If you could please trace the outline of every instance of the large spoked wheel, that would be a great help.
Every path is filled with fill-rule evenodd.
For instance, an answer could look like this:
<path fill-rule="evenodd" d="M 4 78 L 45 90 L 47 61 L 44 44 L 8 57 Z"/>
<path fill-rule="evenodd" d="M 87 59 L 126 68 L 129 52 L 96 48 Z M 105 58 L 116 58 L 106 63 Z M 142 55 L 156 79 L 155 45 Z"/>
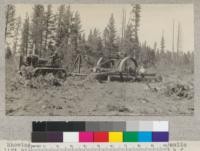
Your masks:
<path fill-rule="evenodd" d="M 134 58 L 130 57 L 126 57 L 120 61 L 118 68 L 118 70 L 120 74 L 121 79 L 132 77 L 134 76 L 135 78 L 137 75 L 137 70 L 138 66 L 137 62 Z"/>

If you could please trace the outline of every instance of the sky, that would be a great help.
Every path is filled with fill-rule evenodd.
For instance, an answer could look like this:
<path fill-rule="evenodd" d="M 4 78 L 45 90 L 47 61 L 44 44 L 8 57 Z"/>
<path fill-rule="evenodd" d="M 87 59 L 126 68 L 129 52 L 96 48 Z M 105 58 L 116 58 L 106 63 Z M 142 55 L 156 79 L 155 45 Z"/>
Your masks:
<path fill-rule="evenodd" d="M 141 16 L 139 32 L 139 38 L 140 42 L 146 41 L 149 46 L 153 47 L 156 41 L 159 49 L 162 33 L 164 34 L 166 50 L 172 51 L 173 19 L 175 23 L 175 50 L 176 48 L 178 28 L 178 23 L 182 24 L 181 25 L 181 43 L 182 51 L 186 52 L 194 50 L 194 25 L 193 8 L 193 4 L 141 4 Z M 127 20 L 129 19 L 131 8 L 131 4 L 71 4 L 71 9 L 80 13 L 82 29 L 87 36 L 91 28 L 92 29 L 97 28 L 102 35 L 104 29 L 108 23 L 111 14 L 114 14 L 115 21 L 115 25 L 118 35 L 121 35 L 122 14 L 122 10 L 126 10 Z M 32 12 L 33 5 L 27 4 L 16 4 L 16 12 L 17 16 L 21 16 L 24 20 L 26 13 L 31 14 Z M 55 4 L 53 6 L 53 11 L 56 12 L 59 5 Z"/>

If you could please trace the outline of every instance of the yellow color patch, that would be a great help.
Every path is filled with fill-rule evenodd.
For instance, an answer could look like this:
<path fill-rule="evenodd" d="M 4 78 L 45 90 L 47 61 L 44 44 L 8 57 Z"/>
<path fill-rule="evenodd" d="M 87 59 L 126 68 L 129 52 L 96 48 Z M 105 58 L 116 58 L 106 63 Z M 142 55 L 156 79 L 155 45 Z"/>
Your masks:
<path fill-rule="evenodd" d="M 123 132 L 109 132 L 109 142 L 123 142 Z"/>

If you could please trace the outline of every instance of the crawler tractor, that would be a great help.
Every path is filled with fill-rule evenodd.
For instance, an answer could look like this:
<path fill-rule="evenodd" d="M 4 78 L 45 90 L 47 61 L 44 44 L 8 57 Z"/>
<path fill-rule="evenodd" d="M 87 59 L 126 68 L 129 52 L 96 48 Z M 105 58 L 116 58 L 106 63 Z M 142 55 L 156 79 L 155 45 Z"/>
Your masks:
<path fill-rule="evenodd" d="M 45 75 L 51 73 L 59 78 L 66 78 L 66 70 L 61 66 L 60 59 L 55 59 L 52 62 L 53 58 L 48 59 L 40 58 L 36 55 L 30 55 L 26 57 L 20 57 L 20 66 L 19 64 L 20 74 L 23 76 L 28 76 L 29 78 L 32 77 L 36 77 L 40 75 Z"/>

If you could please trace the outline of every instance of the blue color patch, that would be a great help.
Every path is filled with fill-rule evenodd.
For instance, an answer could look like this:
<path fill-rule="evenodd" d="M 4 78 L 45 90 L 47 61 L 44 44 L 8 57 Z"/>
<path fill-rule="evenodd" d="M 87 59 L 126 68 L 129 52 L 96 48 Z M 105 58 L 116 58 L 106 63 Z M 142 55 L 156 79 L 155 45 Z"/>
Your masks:
<path fill-rule="evenodd" d="M 152 142 L 152 132 L 138 132 L 138 142 Z"/>
<path fill-rule="evenodd" d="M 155 142 L 168 142 L 169 140 L 169 133 L 167 132 L 153 132 L 152 135 L 152 141 Z"/>

